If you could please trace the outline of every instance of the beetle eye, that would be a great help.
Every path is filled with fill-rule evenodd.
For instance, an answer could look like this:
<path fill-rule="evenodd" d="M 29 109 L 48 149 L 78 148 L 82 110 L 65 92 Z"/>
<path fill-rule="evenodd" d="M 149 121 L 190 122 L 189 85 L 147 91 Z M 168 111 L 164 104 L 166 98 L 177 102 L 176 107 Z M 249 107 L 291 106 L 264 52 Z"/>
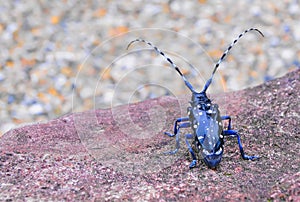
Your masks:
<path fill-rule="evenodd" d="M 217 151 L 219 150 L 221 145 L 221 141 L 219 140 L 216 144 L 214 150 Z"/>
<path fill-rule="evenodd" d="M 219 155 L 220 155 L 222 151 L 222 150 L 221 146 L 220 149 L 214 154 Z"/>

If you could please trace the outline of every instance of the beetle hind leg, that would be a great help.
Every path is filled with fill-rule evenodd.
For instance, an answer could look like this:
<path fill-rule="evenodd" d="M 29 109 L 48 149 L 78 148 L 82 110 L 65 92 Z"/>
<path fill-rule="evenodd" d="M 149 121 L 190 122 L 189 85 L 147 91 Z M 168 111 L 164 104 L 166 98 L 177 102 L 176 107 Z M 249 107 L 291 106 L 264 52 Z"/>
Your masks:
<path fill-rule="evenodd" d="M 189 121 L 189 117 L 180 117 L 182 118 L 177 118 L 174 124 L 174 134 L 173 134 L 169 132 L 165 132 L 164 134 L 170 136 L 168 137 L 172 137 L 176 135 L 179 131 L 178 131 L 180 127 L 179 123 L 181 122 L 188 121 Z M 181 127 L 183 127 L 182 125 Z"/>

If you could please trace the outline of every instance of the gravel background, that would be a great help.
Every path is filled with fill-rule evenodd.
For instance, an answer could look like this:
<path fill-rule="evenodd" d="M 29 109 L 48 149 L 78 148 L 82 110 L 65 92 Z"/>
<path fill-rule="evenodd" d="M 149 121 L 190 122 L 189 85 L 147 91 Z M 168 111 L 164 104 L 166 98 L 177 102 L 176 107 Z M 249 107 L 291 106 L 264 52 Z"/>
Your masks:
<path fill-rule="evenodd" d="M 138 0 L 130 1 L 43 1 L 18 1 L 0 1 L 0 107 L 0 136 L 8 130 L 18 125 L 51 119 L 73 111 L 81 111 L 96 108 L 104 108 L 138 101 L 167 94 L 176 96 L 188 92 L 180 79 L 172 69 L 162 67 L 166 66 L 161 57 L 147 51 L 134 51 L 146 47 L 144 44 L 137 44 L 126 51 L 127 44 L 135 38 L 142 37 L 151 41 L 169 54 L 199 90 L 210 74 L 214 63 L 235 37 L 244 30 L 251 27 L 259 28 L 265 35 L 263 39 L 255 33 L 247 34 L 233 50 L 227 60 L 221 66 L 215 79 L 215 83 L 210 90 L 216 92 L 235 90 L 258 84 L 282 75 L 300 66 L 300 30 L 299 21 L 300 9 L 298 0 L 274 1 L 247 0 L 237 2 L 233 0 L 221 1 L 188 1 L 164 0 L 147 2 Z"/>

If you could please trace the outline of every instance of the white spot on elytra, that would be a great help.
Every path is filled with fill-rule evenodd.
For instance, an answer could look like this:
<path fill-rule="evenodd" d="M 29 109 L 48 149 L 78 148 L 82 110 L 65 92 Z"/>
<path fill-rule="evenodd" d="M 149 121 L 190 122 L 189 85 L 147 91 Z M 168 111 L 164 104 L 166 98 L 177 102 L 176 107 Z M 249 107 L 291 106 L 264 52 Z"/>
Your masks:
<path fill-rule="evenodd" d="M 196 129 L 197 127 L 196 123 L 195 125 L 192 126 Z"/>

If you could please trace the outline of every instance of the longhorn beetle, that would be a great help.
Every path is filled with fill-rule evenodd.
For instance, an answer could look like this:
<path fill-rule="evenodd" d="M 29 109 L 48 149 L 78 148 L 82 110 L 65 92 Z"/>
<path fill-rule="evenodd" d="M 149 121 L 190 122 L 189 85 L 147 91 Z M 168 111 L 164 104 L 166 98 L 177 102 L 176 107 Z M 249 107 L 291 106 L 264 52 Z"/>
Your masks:
<path fill-rule="evenodd" d="M 130 42 L 127 47 L 127 50 L 131 44 L 137 42 L 142 42 L 147 44 L 153 48 L 157 53 L 164 57 L 169 64 L 176 70 L 192 93 L 192 97 L 190 103 L 190 105 L 187 109 L 187 117 L 178 118 L 175 122 L 174 127 L 174 134 L 167 132 L 164 133 L 170 137 L 176 136 L 176 149 L 172 151 L 167 152 L 167 154 L 174 154 L 178 151 L 180 146 L 179 137 L 179 132 L 181 128 L 186 128 L 191 127 L 193 131 L 193 134 L 185 134 L 185 140 L 188 148 L 193 160 L 190 164 L 189 168 L 194 168 L 197 163 L 195 152 L 201 154 L 205 164 L 210 168 L 215 168 L 221 161 L 223 152 L 224 140 L 224 136 L 232 136 L 237 138 L 239 148 L 241 155 L 244 160 L 254 160 L 260 158 L 257 156 L 249 156 L 245 154 L 242 145 L 238 132 L 231 128 L 231 116 L 220 116 L 220 112 L 217 104 L 212 103 L 210 99 L 207 97 L 206 92 L 211 83 L 216 70 L 232 48 L 242 36 L 251 31 L 255 31 L 264 37 L 262 32 L 255 28 L 250 28 L 241 33 L 228 47 L 215 65 L 211 76 L 206 82 L 202 91 L 201 92 L 197 92 L 183 74 L 175 63 L 159 49 L 150 42 L 143 39 L 137 39 Z M 194 143 L 197 151 L 193 150 L 188 140 L 189 139 L 194 139 Z M 227 130 L 223 129 L 222 120 L 228 120 Z"/>

